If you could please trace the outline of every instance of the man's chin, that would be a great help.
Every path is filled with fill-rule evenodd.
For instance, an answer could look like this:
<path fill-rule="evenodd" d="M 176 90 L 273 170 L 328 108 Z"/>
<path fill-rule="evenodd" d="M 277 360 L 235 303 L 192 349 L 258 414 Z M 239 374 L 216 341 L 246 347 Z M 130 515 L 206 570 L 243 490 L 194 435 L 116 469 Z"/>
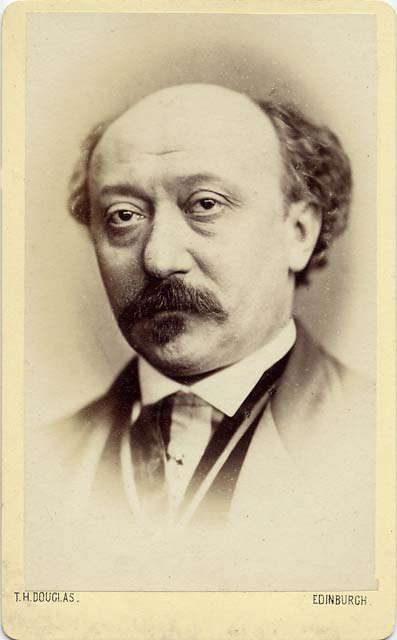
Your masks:
<path fill-rule="evenodd" d="M 124 336 L 137 353 L 141 355 L 155 367 L 170 375 L 181 375 L 196 371 L 197 365 L 200 371 L 200 366 L 198 362 L 200 349 L 197 343 L 196 327 L 192 326 L 192 322 L 182 314 L 159 314 L 154 318 L 136 324 L 129 335 Z M 202 346 L 202 327 L 200 333 L 200 343 Z"/>

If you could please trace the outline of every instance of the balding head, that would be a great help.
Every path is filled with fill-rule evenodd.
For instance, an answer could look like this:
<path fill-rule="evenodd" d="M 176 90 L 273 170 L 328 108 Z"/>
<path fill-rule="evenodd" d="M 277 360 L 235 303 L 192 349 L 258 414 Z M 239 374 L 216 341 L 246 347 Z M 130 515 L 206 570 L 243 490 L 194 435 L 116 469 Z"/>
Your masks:
<path fill-rule="evenodd" d="M 270 169 L 279 175 L 280 180 L 283 167 L 279 141 L 275 130 L 270 120 L 251 99 L 244 95 L 226 88 L 213 85 L 193 84 L 175 86 L 158 91 L 140 100 L 109 125 L 98 144 L 91 161 L 91 169 L 95 173 L 105 158 L 123 161 L 123 154 L 133 149 L 137 152 L 150 156 L 160 156 L 194 149 L 197 154 L 207 154 L 214 150 L 223 150 L 224 158 L 237 155 L 241 161 L 240 171 L 254 171 L 259 172 Z"/>
<path fill-rule="evenodd" d="M 104 144 L 111 137 L 119 135 L 124 136 L 127 130 L 137 145 L 152 153 L 158 153 L 179 148 L 185 141 L 195 144 L 203 139 L 207 143 L 216 143 L 219 136 L 223 136 L 225 142 L 240 144 L 244 143 L 243 147 L 263 143 L 267 134 L 277 147 L 277 141 L 273 126 L 256 104 L 245 95 L 217 85 L 193 84 L 191 85 L 180 85 L 160 90 L 144 98 L 132 106 L 109 126 L 103 137 Z"/>

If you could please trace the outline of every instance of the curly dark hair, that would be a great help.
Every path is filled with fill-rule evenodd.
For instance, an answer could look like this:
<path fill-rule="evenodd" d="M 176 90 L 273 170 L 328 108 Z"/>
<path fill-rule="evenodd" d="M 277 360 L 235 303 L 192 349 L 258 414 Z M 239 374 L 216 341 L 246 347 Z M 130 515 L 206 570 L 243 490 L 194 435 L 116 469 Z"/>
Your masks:
<path fill-rule="evenodd" d="M 310 259 L 305 269 L 296 274 L 296 284 L 307 284 L 309 271 L 323 267 L 327 264 L 327 251 L 334 238 L 339 235 L 346 229 L 352 189 L 352 174 L 349 160 L 336 135 L 327 128 L 310 122 L 294 105 L 286 104 L 282 105 L 268 101 L 254 101 L 270 119 L 279 138 L 285 169 L 282 187 L 287 205 L 301 200 L 320 214 L 322 222 L 319 236 Z M 82 144 L 80 157 L 70 182 L 69 211 L 80 222 L 88 226 L 90 217 L 90 206 L 88 184 L 88 175 L 90 160 L 95 148 L 112 119 L 101 123 L 92 130 Z"/>
<path fill-rule="evenodd" d="M 305 269 L 296 274 L 296 284 L 305 284 L 308 280 L 307 276 L 310 270 L 323 267 L 327 264 L 327 251 L 334 238 L 339 235 L 346 229 L 351 199 L 352 185 L 352 174 L 349 160 L 336 135 L 329 129 L 311 122 L 293 105 L 277 105 L 269 101 L 258 102 L 258 105 L 269 117 L 279 137 L 285 168 L 285 172 L 282 186 L 287 204 L 302 201 L 316 210 L 322 218 L 321 229 L 311 257 Z"/>

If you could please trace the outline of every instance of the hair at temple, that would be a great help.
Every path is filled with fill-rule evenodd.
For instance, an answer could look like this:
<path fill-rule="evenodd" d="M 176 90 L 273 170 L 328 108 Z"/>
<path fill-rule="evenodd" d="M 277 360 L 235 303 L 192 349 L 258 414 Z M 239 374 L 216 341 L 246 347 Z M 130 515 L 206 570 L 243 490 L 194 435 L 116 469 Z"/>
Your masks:
<path fill-rule="evenodd" d="M 280 140 L 285 168 L 284 181 L 282 186 L 287 203 L 302 201 L 316 210 L 321 216 L 322 222 L 320 234 L 309 263 L 304 270 L 296 275 L 296 284 L 306 284 L 309 270 L 327 265 L 327 251 L 334 238 L 346 229 L 351 196 L 352 178 L 349 160 L 336 136 L 326 127 L 318 126 L 310 121 L 293 105 L 282 105 L 268 101 L 256 101 L 258 105 L 271 120 Z M 69 210 L 76 219 L 84 224 L 89 224 L 90 208 L 88 185 L 88 172 L 91 155 L 107 127 L 114 119 L 96 125 L 81 145 L 81 156 L 70 181 Z"/>

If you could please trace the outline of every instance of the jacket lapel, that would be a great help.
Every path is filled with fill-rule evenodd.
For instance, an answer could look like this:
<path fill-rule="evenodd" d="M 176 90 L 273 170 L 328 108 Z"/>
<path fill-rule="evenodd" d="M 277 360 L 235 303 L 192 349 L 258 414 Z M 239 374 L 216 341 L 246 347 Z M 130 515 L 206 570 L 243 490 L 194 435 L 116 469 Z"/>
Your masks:
<path fill-rule="evenodd" d="M 302 496 L 302 481 L 298 470 L 283 443 L 275 424 L 271 408 L 268 407 L 258 425 L 245 458 L 236 486 L 229 514 L 229 522 L 239 524 L 243 522 L 250 526 L 255 525 L 264 521 L 281 524 L 280 520 L 287 519 L 296 506 L 296 497 L 298 490 Z"/>
<path fill-rule="evenodd" d="M 105 443 L 101 452 L 98 451 L 99 456 L 95 478 L 92 486 L 90 501 L 93 509 L 97 509 L 101 506 L 113 510 L 117 507 L 121 513 L 129 512 L 123 475 L 122 455 L 122 442 L 124 433 L 130 429 L 132 406 L 140 397 L 137 367 L 137 358 L 130 362 L 119 375 L 105 396 L 96 402 L 92 409 L 93 420 L 95 420 L 97 430 L 101 429 L 107 434 Z"/>
<path fill-rule="evenodd" d="M 309 434 L 318 419 L 322 420 L 327 411 L 326 405 L 331 396 L 330 389 L 331 385 L 327 371 L 326 361 L 332 357 L 325 353 L 323 349 L 315 343 L 300 322 L 296 320 L 297 332 L 297 339 L 285 372 L 280 382 L 278 390 L 272 402 L 272 410 L 276 426 L 286 448 L 292 453 L 302 446 L 302 443 Z M 332 359 L 337 368 L 338 363 Z"/>
<path fill-rule="evenodd" d="M 324 375 L 319 365 L 322 356 L 321 349 L 314 344 L 300 323 L 297 323 L 297 339 L 285 371 L 280 381 L 276 392 L 259 423 L 244 461 L 236 487 L 230 511 L 230 520 L 242 521 L 242 515 L 246 522 L 250 517 L 261 520 L 260 513 L 266 514 L 266 520 L 278 521 L 281 526 L 282 514 L 290 514 L 297 506 L 297 495 L 302 507 L 311 505 L 311 498 L 299 466 L 296 462 L 296 455 L 310 431 L 316 413 L 321 410 L 324 382 Z"/>

